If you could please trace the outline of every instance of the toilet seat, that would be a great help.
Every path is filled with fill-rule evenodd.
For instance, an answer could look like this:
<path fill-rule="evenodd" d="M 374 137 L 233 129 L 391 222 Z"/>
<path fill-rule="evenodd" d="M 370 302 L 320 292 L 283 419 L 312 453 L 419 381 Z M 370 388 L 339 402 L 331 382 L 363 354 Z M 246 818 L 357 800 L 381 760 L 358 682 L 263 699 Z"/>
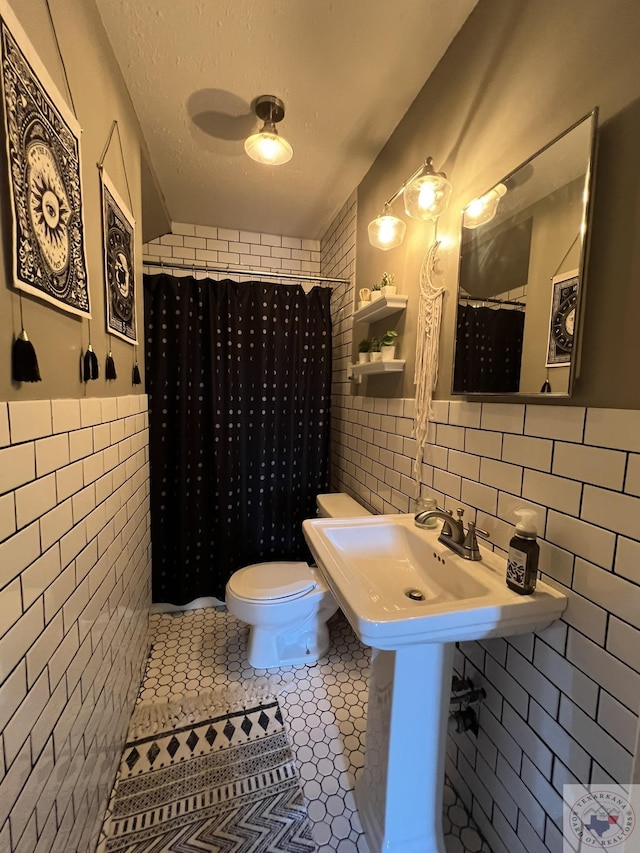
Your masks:
<path fill-rule="evenodd" d="M 273 562 L 249 565 L 236 571 L 231 577 L 228 583 L 229 590 L 236 596 L 248 601 L 254 601 L 273 602 L 297 599 L 306 595 L 318 586 L 318 582 L 308 564 L 303 562 Z"/>

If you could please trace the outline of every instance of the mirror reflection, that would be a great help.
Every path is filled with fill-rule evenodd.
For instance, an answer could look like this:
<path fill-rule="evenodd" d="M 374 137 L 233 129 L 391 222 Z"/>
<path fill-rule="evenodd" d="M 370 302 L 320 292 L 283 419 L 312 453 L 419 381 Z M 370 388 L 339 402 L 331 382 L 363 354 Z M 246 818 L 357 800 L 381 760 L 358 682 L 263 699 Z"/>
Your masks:
<path fill-rule="evenodd" d="M 580 310 L 584 288 L 582 273 L 597 109 L 587 116 L 466 207 L 463 215 L 452 394 L 507 394 L 567 396 L 571 394 L 578 358 Z"/>

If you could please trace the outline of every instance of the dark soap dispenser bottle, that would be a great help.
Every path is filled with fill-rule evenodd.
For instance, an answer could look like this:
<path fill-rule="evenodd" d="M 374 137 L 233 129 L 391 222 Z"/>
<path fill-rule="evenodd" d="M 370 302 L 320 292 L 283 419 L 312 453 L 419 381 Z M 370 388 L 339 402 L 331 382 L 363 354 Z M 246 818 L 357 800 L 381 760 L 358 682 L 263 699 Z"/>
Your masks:
<path fill-rule="evenodd" d="M 539 546 L 536 540 L 537 530 L 535 525 L 536 515 L 534 511 L 522 509 L 515 512 L 520 520 L 516 523 L 514 534 L 510 542 L 507 562 L 506 583 L 509 588 L 522 595 L 534 593 L 536 585 L 538 570 Z"/>

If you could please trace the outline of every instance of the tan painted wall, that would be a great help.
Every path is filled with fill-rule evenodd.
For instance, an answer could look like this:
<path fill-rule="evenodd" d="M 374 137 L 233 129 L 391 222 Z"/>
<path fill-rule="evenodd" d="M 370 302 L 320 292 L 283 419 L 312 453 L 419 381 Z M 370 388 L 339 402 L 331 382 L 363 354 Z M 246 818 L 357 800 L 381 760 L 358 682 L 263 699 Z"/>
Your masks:
<path fill-rule="evenodd" d="M 640 172 L 637 149 L 640 134 L 640 17 L 637 0 L 563 0 L 562 4 L 548 0 L 481 0 L 358 189 L 357 286 L 370 286 L 384 270 L 395 272 L 400 291 L 410 295 L 408 314 L 394 326 L 403 333 L 402 354 L 408 358 L 404 378 L 374 377 L 367 380 L 367 395 L 412 397 L 418 276 L 423 253 L 433 235 L 429 225 L 410 221 L 404 245 L 385 254 L 369 246 L 366 228 L 387 199 L 428 155 L 433 157 L 436 168 L 445 170 L 455 187 L 450 207 L 437 226 L 442 243 L 440 267 L 446 289 L 437 397 L 450 398 L 453 336 L 459 243 L 460 211 L 472 199 L 598 105 L 600 109 L 599 151 L 581 373 L 571 404 L 640 409 L 640 384 L 632 376 L 638 359 L 637 319 L 640 314 L 640 251 L 638 211 Z M 355 329 L 356 344 L 361 330 Z"/>
<path fill-rule="evenodd" d="M 20 330 L 18 295 L 10 285 L 11 218 L 7 202 L 8 194 L 5 156 L 0 169 L 0 191 L 3 202 L 0 208 L 1 247 L 0 256 L 0 400 L 99 397 L 142 393 L 143 386 L 131 386 L 133 347 L 114 337 L 109 345 L 105 328 L 104 287 L 99 176 L 97 166 L 113 120 L 118 120 L 126 162 L 126 172 L 133 203 L 133 214 L 139 225 L 141 217 L 140 186 L 140 149 L 142 142 L 140 129 L 93 0 L 49 0 L 79 122 L 83 130 L 81 146 L 86 243 L 92 316 L 92 342 L 100 363 L 101 377 L 85 386 L 80 380 L 80 354 L 88 342 L 88 321 L 61 311 L 33 297 L 23 296 L 25 327 L 36 348 L 43 379 L 40 383 L 17 385 L 11 382 L 10 363 L 12 336 Z M 67 92 L 44 0 L 11 0 L 10 5 L 60 91 Z M 128 200 L 126 181 L 117 140 L 115 136 L 105 162 L 105 167 L 122 198 Z M 142 341 L 141 232 L 138 228 L 136 246 L 138 340 Z M 110 345 L 118 373 L 118 379 L 107 383 L 104 377 L 104 362 Z M 0 145 L 4 148 L 4 128 L 2 124 Z M 140 363 L 142 350 L 138 346 Z"/>
<path fill-rule="evenodd" d="M 553 197 L 544 198 L 534 209 L 532 241 L 527 292 L 527 305 L 523 344 L 520 389 L 539 391 L 547 375 L 546 363 L 550 317 L 552 279 L 555 275 L 566 274 L 579 268 L 580 246 L 575 240 L 580 228 L 582 208 L 580 202 L 584 189 L 584 181 L 578 181 L 559 190 L 568 201 L 566 205 L 559 206 Z M 559 366 L 547 370 L 553 393 L 567 393 L 569 378 L 569 366 Z"/>

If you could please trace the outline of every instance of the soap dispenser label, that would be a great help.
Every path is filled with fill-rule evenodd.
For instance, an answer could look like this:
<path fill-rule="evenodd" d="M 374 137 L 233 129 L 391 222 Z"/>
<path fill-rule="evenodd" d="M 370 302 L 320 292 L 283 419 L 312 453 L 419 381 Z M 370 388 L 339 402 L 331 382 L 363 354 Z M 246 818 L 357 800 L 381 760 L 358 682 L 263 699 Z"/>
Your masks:
<path fill-rule="evenodd" d="M 507 581 L 517 586 L 525 588 L 525 573 L 527 561 L 527 554 L 512 547 L 509 551 L 507 565 L 507 570 L 506 577 Z"/>

